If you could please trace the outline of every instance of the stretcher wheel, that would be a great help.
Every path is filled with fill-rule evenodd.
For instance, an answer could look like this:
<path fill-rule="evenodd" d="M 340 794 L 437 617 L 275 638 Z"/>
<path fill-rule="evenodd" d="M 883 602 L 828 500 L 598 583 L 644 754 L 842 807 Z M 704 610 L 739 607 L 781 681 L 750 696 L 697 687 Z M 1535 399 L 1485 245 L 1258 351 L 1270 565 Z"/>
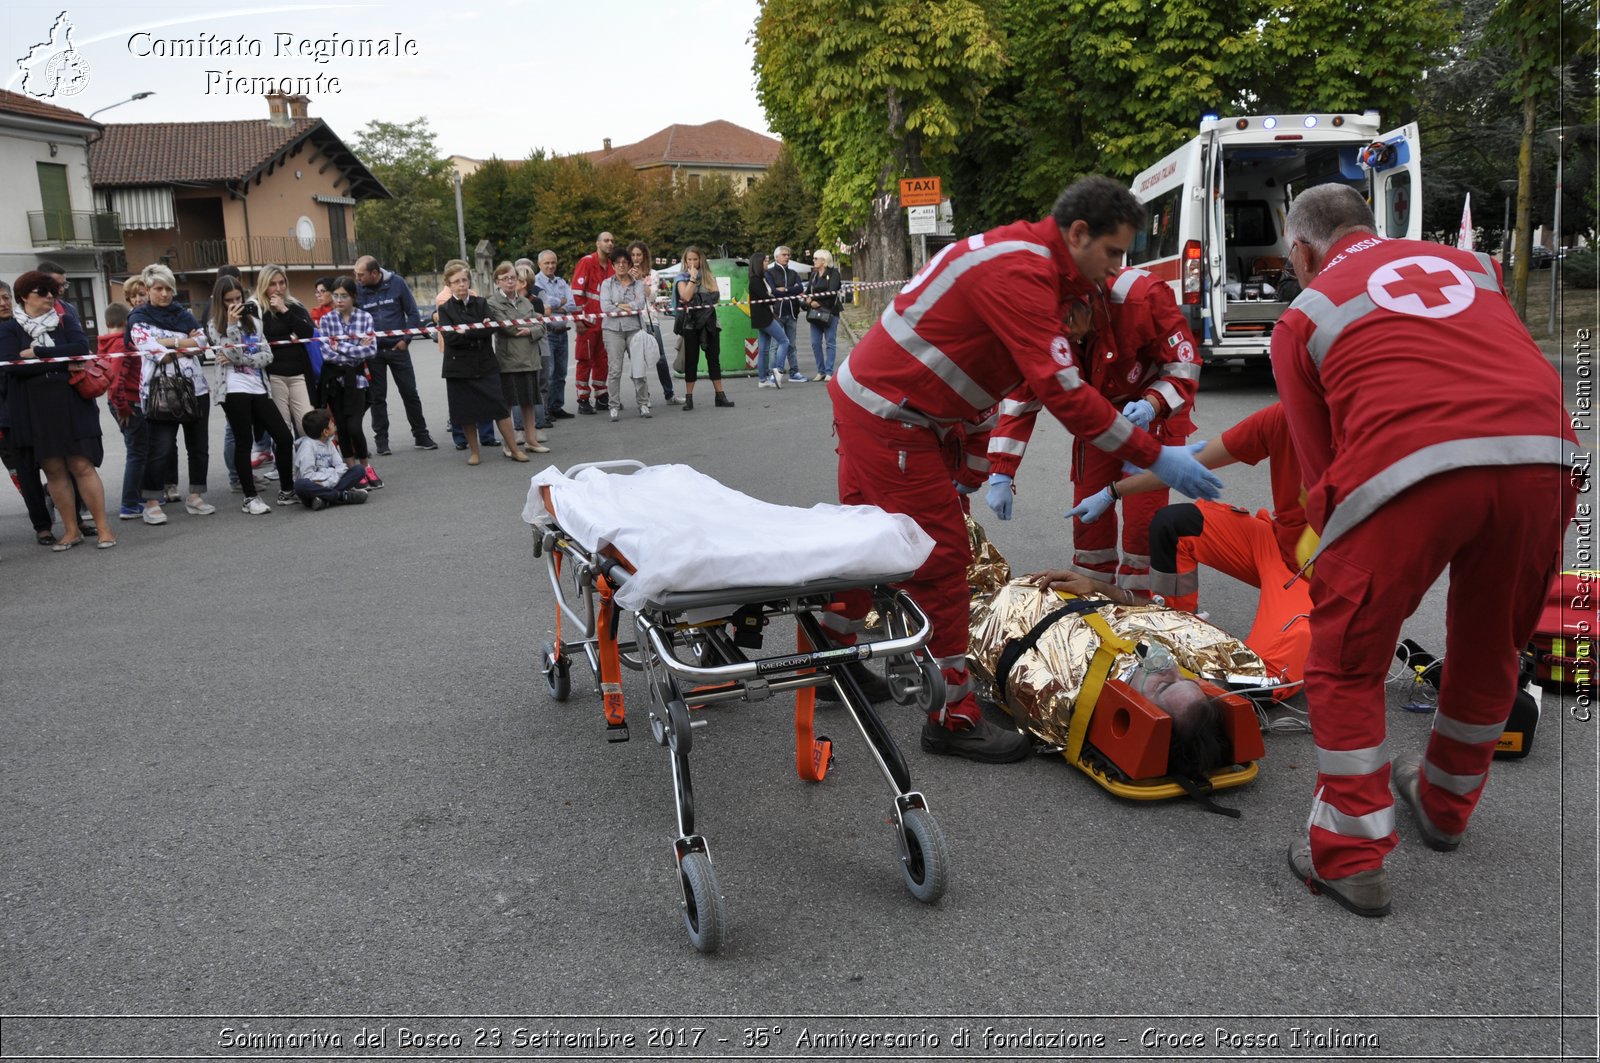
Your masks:
<path fill-rule="evenodd" d="M 944 684 L 942 674 L 929 657 L 914 656 L 909 658 L 888 661 L 886 678 L 892 698 L 900 705 L 913 704 L 923 712 L 931 712 L 942 706 L 944 699 Z"/>
<path fill-rule="evenodd" d="M 556 702 L 565 702 L 570 694 L 570 678 L 569 661 L 565 656 L 557 654 L 555 644 L 547 641 L 542 652 L 542 669 L 550 696 Z"/>
<path fill-rule="evenodd" d="M 927 810 L 919 808 L 909 808 L 902 813 L 904 852 L 902 859 L 902 874 L 908 889 L 915 898 L 925 903 L 934 903 L 944 894 L 948 883 L 948 856 L 946 840 L 937 822 Z"/>
<path fill-rule="evenodd" d="M 714 952 L 720 947 L 727 920 L 722 892 L 708 855 L 702 852 L 691 852 L 684 856 L 679 864 L 684 906 L 684 921 L 691 943 L 701 952 Z"/>

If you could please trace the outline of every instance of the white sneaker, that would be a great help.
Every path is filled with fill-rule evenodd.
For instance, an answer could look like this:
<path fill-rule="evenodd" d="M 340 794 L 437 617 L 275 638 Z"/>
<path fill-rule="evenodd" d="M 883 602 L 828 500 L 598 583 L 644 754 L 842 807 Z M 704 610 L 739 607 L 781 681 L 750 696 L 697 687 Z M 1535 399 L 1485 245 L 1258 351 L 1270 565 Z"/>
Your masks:
<path fill-rule="evenodd" d="M 167 516 L 158 504 L 157 506 L 145 506 L 142 518 L 145 524 L 156 526 L 165 524 L 168 520 Z"/>
<path fill-rule="evenodd" d="M 264 515 L 272 512 L 272 508 L 256 496 L 252 496 L 244 502 L 241 508 L 244 513 L 251 515 Z"/>
<path fill-rule="evenodd" d="M 620 409 L 612 406 L 609 410 L 609 418 L 612 422 L 616 422 L 620 420 Z"/>
<path fill-rule="evenodd" d="M 191 496 L 185 503 L 186 512 L 191 515 L 209 515 L 216 512 L 215 507 L 199 496 Z"/>
<path fill-rule="evenodd" d="M 549 440 L 545 429 L 537 429 L 534 437 L 537 443 L 544 443 Z"/>
<path fill-rule="evenodd" d="M 758 383 L 758 388 L 773 388 L 777 386 L 771 378 L 762 378 Z"/>
<path fill-rule="evenodd" d="M 774 387 L 781 389 L 783 385 L 784 379 L 781 372 L 778 372 L 773 375 L 772 379 Z"/>
<path fill-rule="evenodd" d="M 683 400 L 680 396 L 674 395 L 666 400 L 669 405 L 683 405 Z"/>
<path fill-rule="evenodd" d="M 651 410 L 649 404 L 640 404 L 639 409 L 639 415 L 643 418 L 651 418 L 652 416 Z"/>

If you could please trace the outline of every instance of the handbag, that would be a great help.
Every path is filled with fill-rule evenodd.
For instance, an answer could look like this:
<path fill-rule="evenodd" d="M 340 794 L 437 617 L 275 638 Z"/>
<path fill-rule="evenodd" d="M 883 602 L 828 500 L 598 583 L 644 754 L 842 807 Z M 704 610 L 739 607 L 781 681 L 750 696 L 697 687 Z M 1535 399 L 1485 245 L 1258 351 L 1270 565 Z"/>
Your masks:
<path fill-rule="evenodd" d="M 96 357 L 92 356 L 86 360 L 72 363 L 69 373 L 69 384 L 84 398 L 91 401 L 105 395 L 111 386 L 111 378 L 106 364 Z"/>
<path fill-rule="evenodd" d="M 832 321 L 834 316 L 829 310 L 819 307 L 808 309 L 805 316 L 807 321 L 824 328 L 828 327 Z"/>
<path fill-rule="evenodd" d="M 685 373 L 686 356 L 685 349 L 685 342 L 680 332 L 677 342 L 676 349 L 676 354 L 673 365 L 674 371 L 679 374 Z"/>
<path fill-rule="evenodd" d="M 198 398 L 192 380 L 173 365 L 169 365 L 166 372 L 162 372 L 160 366 L 151 377 L 146 389 L 145 412 L 146 420 L 155 423 L 189 423 L 198 419 L 200 408 Z"/>

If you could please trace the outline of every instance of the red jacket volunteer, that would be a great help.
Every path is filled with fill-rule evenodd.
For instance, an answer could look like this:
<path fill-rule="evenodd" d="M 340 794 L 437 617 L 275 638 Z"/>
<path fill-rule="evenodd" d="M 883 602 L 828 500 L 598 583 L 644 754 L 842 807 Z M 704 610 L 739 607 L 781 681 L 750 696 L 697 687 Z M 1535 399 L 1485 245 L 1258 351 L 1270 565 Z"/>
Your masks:
<path fill-rule="evenodd" d="M 1433 244 L 1376 238 L 1370 208 L 1349 187 L 1324 184 L 1296 198 L 1289 220 L 1292 262 L 1305 288 L 1273 332 L 1273 366 L 1308 489 L 1307 520 L 1323 536 L 1312 583 L 1312 643 L 1305 676 L 1318 759 L 1318 781 L 1309 837 L 1290 849 L 1295 871 L 1359 914 L 1382 915 L 1390 909 L 1383 857 L 1396 843 L 1384 725 L 1384 681 L 1401 625 L 1447 566 L 1450 570 L 1445 674 L 1426 757 L 1394 761 L 1395 786 L 1417 812 L 1423 838 L 1434 848 L 1455 848 L 1482 791 L 1495 744 L 1513 703 L 1518 651 L 1532 634 L 1576 499 L 1569 473 L 1579 450 L 1561 403 L 1559 376 L 1520 323 L 1502 291 L 1499 267 L 1486 256 Z"/>

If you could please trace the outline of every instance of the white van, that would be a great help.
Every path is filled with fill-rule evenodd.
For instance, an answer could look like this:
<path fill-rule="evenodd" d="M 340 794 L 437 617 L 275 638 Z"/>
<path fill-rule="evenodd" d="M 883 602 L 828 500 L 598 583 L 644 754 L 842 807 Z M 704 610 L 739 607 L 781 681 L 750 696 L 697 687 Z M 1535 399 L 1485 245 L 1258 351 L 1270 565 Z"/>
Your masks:
<path fill-rule="evenodd" d="M 1273 326 L 1298 292 L 1288 258 L 1284 226 L 1290 201 L 1301 190 L 1333 180 L 1360 188 L 1373 206 L 1381 237 L 1421 238 L 1420 146 L 1416 124 L 1380 134 L 1377 112 L 1362 114 L 1314 114 L 1207 117 L 1200 125 L 1200 134 L 1136 176 L 1131 188 L 1149 212 L 1149 222 L 1130 250 L 1127 262 L 1170 282 L 1209 363 L 1240 363 L 1267 358 Z"/>

